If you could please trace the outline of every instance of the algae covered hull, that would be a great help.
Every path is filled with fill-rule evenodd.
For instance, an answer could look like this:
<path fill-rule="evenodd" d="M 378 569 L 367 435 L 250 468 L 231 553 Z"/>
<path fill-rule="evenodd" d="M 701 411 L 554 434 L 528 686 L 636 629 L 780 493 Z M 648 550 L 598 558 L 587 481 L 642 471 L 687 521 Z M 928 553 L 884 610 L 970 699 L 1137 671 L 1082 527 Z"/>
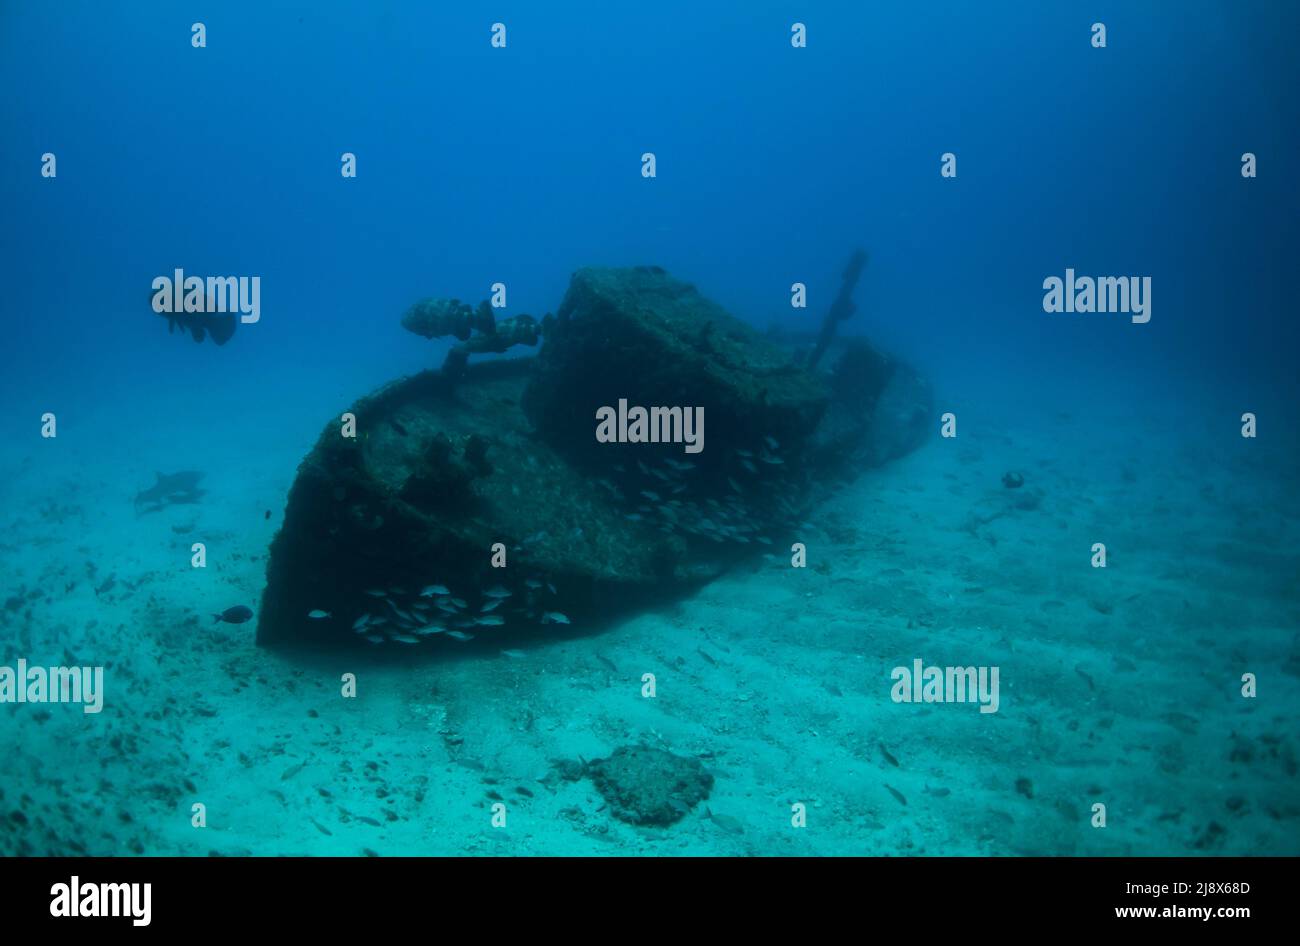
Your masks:
<path fill-rule="evenodd" d="M 538 357 L 462 365 L 455 373 L 431 371 L 392 383 L 354 405 L 355 436 L 345 436 L 342 421 L 331 421 L 297 473 L 280 530 L 272 544 L 258 626 L 259 644 L 435 646 L 508 631 L 544 634 L 555 624 L 587 625 L 688 590 L 742 559 L 766 552 L 787 555 L 803 515 L 845 470 L 884 458 L 914 443 L 929 392 L 914 374 L 862 346 L 843 350 L 837 363 L 855 374 L 806 372 L 789 349 L 770 340 L 656 267 L 579 270 L 555 316 L 544 320 L 545 337 Z M 647 424 L 637 427 L 635 407 L 655 418 L 654 443 Z M 598 415 L 616 418 L 598 437 Z"/>

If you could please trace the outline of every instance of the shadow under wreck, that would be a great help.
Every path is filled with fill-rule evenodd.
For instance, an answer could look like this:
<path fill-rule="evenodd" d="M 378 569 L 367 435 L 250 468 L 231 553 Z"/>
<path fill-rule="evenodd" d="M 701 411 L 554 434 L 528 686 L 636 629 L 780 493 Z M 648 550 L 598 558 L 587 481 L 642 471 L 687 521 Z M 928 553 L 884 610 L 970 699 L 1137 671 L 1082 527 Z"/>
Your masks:
<path fill-rule="evenodd" d="M 816 343 L 827 369 L 813 368 L 802 340 L 766 337 L 655 266 L 622 269 L 588 268 L 576 272 L 558 312 L 538 322 L 524 315 L 494 325 L 487 308 L 434 299 L 414 305 L 402 323 L 418 335 L 460 338 L 443 368 L 391 383 L 354 405 L 355 437 L 332 421 L 298 470 L 281 528 L 272 543 L 257 632 L 258 643 L 272 646 L 439 645 L 500 632 L 547 634 L 557 623 L 585 626 L 688 592 L 740 561 L 766 552 L 787 558 L 807 512 L 850 476 L 916 447 L 932 415 L 929 387 L 915 372 L 857 340 Z M 540 340 L 537 357 L 470 364 L 467 355 Z"/>

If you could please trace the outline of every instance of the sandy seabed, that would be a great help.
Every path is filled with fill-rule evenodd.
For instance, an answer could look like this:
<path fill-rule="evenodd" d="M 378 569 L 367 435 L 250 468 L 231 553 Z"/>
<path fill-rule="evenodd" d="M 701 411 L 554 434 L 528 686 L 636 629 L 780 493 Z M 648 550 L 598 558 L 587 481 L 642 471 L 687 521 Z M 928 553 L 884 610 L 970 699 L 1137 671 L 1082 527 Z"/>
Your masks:
<path fill-rule="evenodd" d="M 1298 597 L 1300 501 L 1289 485 L 1290 465 L 1259 442 L 1166 426 L 1122 413 L 1106 422 L 1047 412 L 1004 425 L 972 417 L 952 442 L 936 437 L 913 456 L 866 474 L 760 558 L 689 597 L 606 628 L 538 627 L 535 634 L 431 648 L 396 661 L 361 653 L 312 658 L 267 652 L 253 645 L 254 625 L 213 624 L 212 614 L 236 604 L 259 605 L 268 548 L 296 468 L 320 429 L 320 410 L 287 403 L 231 445 L 196 436 L 193 420 L 155 428 L 143 446 L 66 423 L 57 441 L 12 443 L 0 455 L 3 664 L 103 665 L 105 710 L 93 716 L 72 705 L 3 705 L 0 852 L 8 854 L 821 854 L 1300 854 Z M 710 797 L 671 827 L 638 827 L 616 820 L 589 779 L 566 780 L 560 760 L 591 760 L 640 742 L 701 759 L 715 778 Z M 982 715 L 975 704 L 900 704 L 890 700 L 892 668 L 924 664 L 999 667 L 999 712 Z M 131 499 L 161 469 L 203 468 L 204 500 L 138 516 Z M 208 568 L 190 568 L 192 541 L 207 543 Z M 807 544 L 808 568 L 790 567 L 790 543 Z M 1259 697 L 1242 697 L 1242 673 L 1257 675 Z M 341 697 L 342 674 L 356 674 L 357 698 Z M 1095 541 L 1108 548 L 1106 569 L 1090 566 Z M 206 806 L 206 828 L 191 826 L 194 803 Z M 1009 469 L 1025 475 L 1020 490 L 1002 486 Z M 794 805 L 806 805 L 806 827 L 791 826 Z M 642 697 L 645 673 L 656 677 L 655 698 Z M 492 826 L 495 803 L 505 805 L 506 826 Z M 1095 804 L 1105 805 L 1106 826 L 1093 826 Z"/>

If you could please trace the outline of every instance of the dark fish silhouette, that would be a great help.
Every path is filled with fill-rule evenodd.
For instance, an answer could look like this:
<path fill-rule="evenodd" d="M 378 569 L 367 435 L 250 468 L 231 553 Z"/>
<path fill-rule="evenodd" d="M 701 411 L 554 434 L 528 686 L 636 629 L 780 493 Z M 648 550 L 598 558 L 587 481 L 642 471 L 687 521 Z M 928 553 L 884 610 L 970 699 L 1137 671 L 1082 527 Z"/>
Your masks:
<path fill-rule="evenodd" d="M 188 331 L 197 343 L 204 341 L 205 336 L 209 337 L 218 345 L 224 345 L 233 336 L 237 324 L 236 315 L 229 313 L 222 314 L 204 313 L 158 313 L 169 322 L 169 335 L 179 326 L 183 332 Z"/>
<path fill-rule="evenodd" d="M 227 609 L 219 614 L 214 614 L 214 623 L 222 622 L 234 624 L 241 624 L 246 622 L 253 617 L 253 611 L 249 608 L 245 606 L 239 605 Z"/>
<path fill-rule="evenodd" d="M 234 334 L 238 321 L 235 313 L 184 312 L 157 312 L 158 315 L 167 320 L 169 335 L 179 326 L 183 333 L 189 332 L 196 343 L 200 343 L 210 336 L 216 345 L 224 345 Z"/>
<path fill-rule="evenodd" d="M 155 473 L 157 481 L 154 486 L 139 492 L 135 498 L 135 505 L 138 511 L 149 512 L 157 511 L 168 505 L 197 503 L 206 492 L 197 486 L 204 474 L 199 471 L 182 471 L 171 474 Z"/>

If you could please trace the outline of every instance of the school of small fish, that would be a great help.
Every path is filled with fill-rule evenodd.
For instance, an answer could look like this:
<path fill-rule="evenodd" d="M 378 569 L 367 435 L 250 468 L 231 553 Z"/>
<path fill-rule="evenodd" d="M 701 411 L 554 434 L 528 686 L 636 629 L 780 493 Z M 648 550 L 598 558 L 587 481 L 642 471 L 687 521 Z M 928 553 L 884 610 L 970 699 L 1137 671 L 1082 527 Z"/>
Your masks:
<path fill-rule="evenodd" d="M 659 465 L 638 460 L 635 471 L 622 465 L 612 467 L 623 479 L 638 481 L 626 491 L 608 478 L 597 480 L 597 484 L 628 505 L 629 509 L 624 515 L 628 521 L 646 524 L 665 534 L 681 533 L 702 537 L 719 544 L 728 543 L 773 545 L 772 538 L 760 534 L 749 504 L 762 502 L 767 520 L 773 511 L 791 518 L 801 513 L 787 497 L 799 491 L 780 489 L 781 479 L 773 479 L 773 472 L 761 472 L 757 462 L 770 468 L 784 467 L 784 461 L 778 454 L 780 442 L 767 435 L 754 450 L 737 449 L 732 452 L 724 478 L 730 494 L 721 499 L 710 496 L 698 501 L 687 495 L 698 467 L 692 462 L 665 457 Z"/>
<path fill-rule="evenodd" d="M 392 642 L 413 646 L 436 636 L 443 636 L 462 642 L 474 640 L 476 628 L 498 627 L 510 624 L 569 624 L 569 618 L 561 613 L 541 609 L 543 590 L 552 595 L 556 594 L 555 585 L 537 578 L 528 578 L 519 594 L 502 585 L 496 585 L 481 592 L 474 607 L 467 597 L 459 597 L 445 584 L 429 584 L 414 595 L 400 587 L 367 589 L 364 594 L 375 600 L 375 605 L 352 622 L 352 632 L 375 646 Z M 321 609 L 313 609 L 307 616 L 313 620 L 329 620 L 333 615 Z M 503 651 L 511 657 L 519 651 Z"/>
<path fill-rule="evenodd" d="M 754 450 L 734 449 L 723 476 L 731 494 L 722 499 L 707 495 L 701 502 L 686 496 L 698 471 L 695 462 L 668 457 L 653 465 L 637 459 L 635 472 L 620 464 L 613 467 L 624 480 L 637 482 L 627 492 L 606 478 L 596 483 L 635 509 L 626 513 L 627 520 L 646 523 L 666 534 L 683 533 L 702 537 L 718 543 L 773 544 L 771 537 L 759 534 L 748 504 L 762 501 L 769 521 L 773 510 L 792 517 L 800 512 L 786 496 L 798 491 L 780 489 L 781 480 L 760 472 L 759 463 L 770 469 L 784 466 L 778 440 L 766 435 Z M 398 643 L 411 646 L 441 635 L 464 643 L 474 639 L 479 628 L 523 624 L 570 625 L 568 615 L 541 607 L 543 594 L 557 595 L 554 584 L 535 576 L 526 578 L 516 590 L 499 583 L 471 597 L 458 597 L 447 584 L 430 583 L 413 594 L 399 587 L 365 589 L 375 604 L 351 624 L 354 633 L 372 644 Z M 331 612 L 314 608 L 306 617 L 320 621 L 333 619 Z M 524 548 L 547 539 L 545 532 L 521 540 Z M 501 653 L 516 658 L 523 656 L 520 651 L 506 650 Z"/>

